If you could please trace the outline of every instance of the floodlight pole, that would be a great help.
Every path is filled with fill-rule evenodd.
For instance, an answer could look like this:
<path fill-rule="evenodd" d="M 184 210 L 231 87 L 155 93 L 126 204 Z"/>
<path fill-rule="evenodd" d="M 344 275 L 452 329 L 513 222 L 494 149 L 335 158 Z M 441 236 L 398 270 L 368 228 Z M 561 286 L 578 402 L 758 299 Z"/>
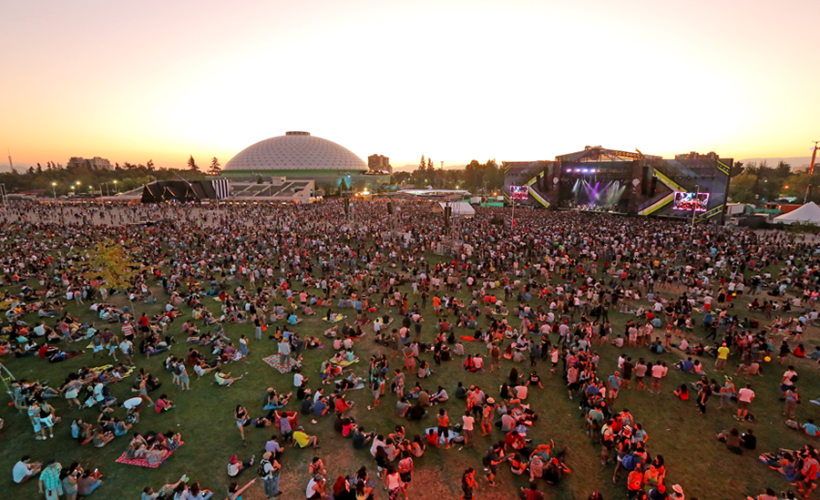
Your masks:
<path fill-rule="evenodd" d="M 692 228 L 694 228 L 695 223 L 695 219 L 697 211 L 697 201 L 699 193 L 699 185 L 696 185 L 696 200 L 693 206 L 692 222 L 691 223 Z"/>

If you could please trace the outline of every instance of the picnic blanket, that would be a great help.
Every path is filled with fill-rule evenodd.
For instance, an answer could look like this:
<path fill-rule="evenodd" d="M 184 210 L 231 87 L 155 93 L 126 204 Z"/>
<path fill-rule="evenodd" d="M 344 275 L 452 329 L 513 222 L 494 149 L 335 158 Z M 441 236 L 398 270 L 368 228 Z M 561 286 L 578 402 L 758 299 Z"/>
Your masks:
<path fill-rule="evenodd" d="M 336 314 L 331 316 L 331 320 L 330 318 L 329 320 L 325 317 L 322 318 L 323 320 L 324 321 L 332 323 L 336 323 L 342 321 L 347 318 L 345 317 L 347 316 L 340 314 Z"/>
<path fill-rule="evenodd" d="M 451 443 L 453 439 L 454 438 L 459 436 L 459 434 L 453 431 L 448 429 L 448 434 L 447 438 Z M 434 429 L 438 432 L 438 427 L 430 427 L 432 428 L 425 429 L 425 435 L 429 434 L 429 431 Z M 445 444 L 444 435 L 440 436 L 439 435 L 439 439 L 441 444 Z"/>
<path fill-rule="evenodd" d="M 472 336 L 460 336 L 461 339 L 467 341 L 475 341 L 482 342 L 484 341 L 480 338 L 476 338 Z"/>
<path fill-rule="evenodd" d="M 109 364 L 101 366 L 90 368 L 89 371 L 98 375 L 104 372 L 108 369 L 114 365 Z M 126 378 L 132 374 L 136 368 L 135 366 L 130 366 L 125 374 L 119 378 L 121 379 Z"/>
<path fill-rule="evenodd" d="M 330 360 L 332 364 L 336 365 L 334 366 L 346 367 L 359 362 L 359 358 L 355 358 L 355 359 L 351 361 L 347 361 L 347 360 L 337 363 L 332 359 Z"/>
<path fill-rule="evenodd" d="M 383 322 L 381 317 L 377 318 L 372 322 L 375 324 L 377 323 L 382 325 L 384 326 L 388 326 L 393 323 L 394 319 L 393 317 L 389 318 L 389 320 L 386 324 Z"/>
<path fill-rule="evenodd" d="M 349 388 L 346 390 L 359 390 L 364 388 L 365 386 L 364 381 L 360 379 L 358 383 L 355 387 Z M 339 379 L 334 381 L 334 385 L 339 383 L 344 379 Z"/>
<path fill-rule="evenodd" d="M 280 361 L 280 356 L 277 354 L 264 358 L 263 361 L 283 374 L 290 372 L 294 366 L 301 366 L 301 364 L 291 358 L 288 358 L 287 365 L 283 365 Z"/>
<path fill-rule="evenodd" d="M 176 450 L 169 452 L 162 461 L 154 465 L 149 464 L 146 458 L 131 459 L 127 458 L 125 451 L 115 462 L 116 463 L 151 468 L 157 468 L 169 458 Z M 180 441 L 180 446 L 184 445 L 184 441 Z"/>

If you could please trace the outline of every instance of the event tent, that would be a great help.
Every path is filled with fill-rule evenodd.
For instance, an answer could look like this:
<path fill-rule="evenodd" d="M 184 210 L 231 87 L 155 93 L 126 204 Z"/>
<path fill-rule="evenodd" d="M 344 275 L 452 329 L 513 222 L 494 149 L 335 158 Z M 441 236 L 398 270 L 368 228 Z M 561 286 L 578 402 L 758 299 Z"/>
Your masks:
<path fill-rule="evenodd" d="M 820 207 L 812 201 L 794 210 L 774 218 L 773 223 L 782 223 L 788 225 L 799 222 L 808 223 L 820 224 Z"/>
<path fill-rule="evenodd" d="M 457 202 L 453 203 L 439 202 L 440 209 L 435 212 L 443 212 L 446 206 L 450 206 L 452 210 L 452 217 L 471 217 L 475 216 L 475 209 L 467 202 Z"/>

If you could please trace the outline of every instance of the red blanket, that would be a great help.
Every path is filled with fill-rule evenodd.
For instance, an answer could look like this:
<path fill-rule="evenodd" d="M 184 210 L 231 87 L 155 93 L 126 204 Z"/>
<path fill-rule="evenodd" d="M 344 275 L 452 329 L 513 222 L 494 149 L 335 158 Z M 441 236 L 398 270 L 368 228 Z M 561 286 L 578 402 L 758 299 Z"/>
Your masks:
<path fill-rule="evenodd" d="M 158 463 L 154 465 L 149 464 L 146 458 L 131 459 L 127 458 L 126 453 L 123 453 L 115 462 L 120 464 L 131 465 L 150 468 L 158 468 L 162 462 Z M 163 462 L 169 458 L 176 450 L 174 450 L 167 454 Z M 184 442 L 180 442 L 180 446 L 185 443 Z"/>

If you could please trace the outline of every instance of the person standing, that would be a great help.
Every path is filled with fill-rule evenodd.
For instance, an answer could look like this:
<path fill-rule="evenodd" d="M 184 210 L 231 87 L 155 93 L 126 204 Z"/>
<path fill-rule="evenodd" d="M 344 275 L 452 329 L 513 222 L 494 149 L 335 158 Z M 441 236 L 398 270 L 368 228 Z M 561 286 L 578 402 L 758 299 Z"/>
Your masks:
<path fill-rule="evenodd" d="M 475 418 L 471 416 L 470 410 L 467 410 L 462 418 L 463 424 L 462 428 L 465 446 L 472 447 Z"/>
<path fill-rule="evenodd" d="M 39 489 L 40 493 L 44 493 L 46 500 L 58 500 L 63 493 L 60 474 L 62 468 L 60 463 L 53 459 L 52 459 L 47 462 L 46 466 L 39 475 Z"/>
<path fill-rule="evenodd" d="M 449 444 L 450 440 L 448 426 L 449 428 L 449 417 L 445 409 L 441 408 L 437 417 L 438 423 L 438 433 L 440 437 L 443 437 L 445 443 L 446 449 L 449 449 Z"/>
<path fill-rule="evenodd" d="M 751 388 L 751 384 L 747 384 L 746 386 L 738 391 L 738 408 L 737 412 L 736 419 L 739 420 L 745 419 L 748 414 L 748 407 L 751 403 L 755 396 L 754 392 Z"/>
<path fill-rule="evenodd" d="M 462 488 L 463 494 L 460 500 L 472 500 L 474 491 L 479 487 L 475 478 L 475 469 L 471 467 L 466 469 L 462 477 Z"/>
<path fill-rule="evenodd" d="M 267 452 L 263 454 L 263 458 L 260 464 L 262 466 L 264 486 L 265 493 L 268 498 L 274 498 L 279 496 L 283 493 L 279 489 L 280 472 L 281 466 L 279 462 L 275 460 L 272 452 Z"/>
<path fill-rule="evenodd" d="M 284 367 L 288 366 L 288 362 L 290 355 L 290 344 L 288 340 L 283 336 L 279 341 L 278 346 L 278 352 L 280 359 L 280 364 Z"/>
<path fill-rule="evenodd" d="M 716 369 L 724 373 L 730 351 L 725 342 L 717 349 L 717 357 L 715 365 Z"/>
<path fill-rule="evenodd" d="M 711 386 L 707 383 L 703 383 L 700 388 L 698 393 L 697 400 L 697 406 L 700 413 L 705 414 L 706 412 L 706 405 L 708 400 L 712 393 Z"/>
<path fill-rule="evenodd" d="M 241 405 L 237 405 L 235 411 L 234 419 L 239 430 L 242 438 L 243 446 L 247 446 L 245 437 L 244 428 L 249 422 L 249 416 L 247 410 Z"/>

